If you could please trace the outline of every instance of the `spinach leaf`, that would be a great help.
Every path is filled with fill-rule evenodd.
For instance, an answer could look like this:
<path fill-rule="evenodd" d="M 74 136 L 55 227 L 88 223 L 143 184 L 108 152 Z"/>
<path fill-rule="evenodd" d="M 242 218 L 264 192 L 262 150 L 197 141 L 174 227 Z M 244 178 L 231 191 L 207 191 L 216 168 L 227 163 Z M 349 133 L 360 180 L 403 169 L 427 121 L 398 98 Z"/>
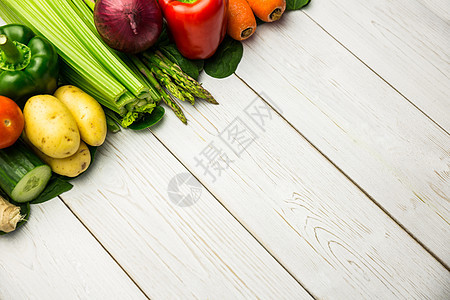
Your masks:
<path fill-rule="evenodd" d="M 162 31 L 155 45 L 159 46 L 166 45 L 170 43 L 169 33 L 168 31 L 168 27 L 166 23 L 164 21 Z"/>
<path fill-rule="evenodd" d="M 255 17 L 257 26 L 259 26 L 266 23 L 267 22 L 265 22 L 256 16 Z"/>
<path fill-rule="evenodd" d="M 215 54 L 210 58 L 206 60 L 204 68 L 206 73 L 211 76 L 217 78 L 224 78 L 229 76 L 234 73 L 243 55 L 243 47 L 242 43 L 231 38 L 226 36 L 224 40 L 219 47 Z"/>
<path fill-rule="evenodd" d="M 25 216 L 24 217 L 23 220 L 17 223 L 16 229 L 26 223 L 29 219 L 30 214 L 31 210 L 31 207 L 29 203 L 22 203 L 17 205 L 20 206 L 21 210 L 21 215 Z"/>
<path fill-rule="evenodd" d="M 309 4 L 311 0 L 286 0 L 286 9 L 289 10 L 297 10 Z"/>
<path fill-rule="evenodd" d="M 30 202 L 32 204 L 36 204 L 45 202 L 52 199 L 65 192 L 70 190 L 73 186 L 72 184 L 60 177 L 56 176 L 52 176 L 52 177 L 44 190 L 37 198 Z"/>
<path fill-rule="evenodd" d="M 204 60 L 202 60 L 198 59 L 200 60 L 193 60 L 192 62 L 197 66 L 199 74 L 203 69 L 204 67 Z M 198 80 L 195 78 L 194 78 L 194 79 Z"/>
<path fill-rule="evenodd" d="M 91 159 L 90 166 L 92 165 L 95 157 L 96 152 L 98 148 L 98 146 L 93 146 L 87 145 L 88 148 L 90 152 Z"/>
<path fill-rule="evenodd" d="M 179 65 L 184 72 L 196 80 L 198 79 L 199 73 L 198 67 L 195 62 L 186 58 L 180 53 L 175 44 L 170 44 L 159 47 L 160 51 L 171 61 Z"/>
<path fill-rule="evenodd" d="M 153 110 L 151 114 L 147 114 L 145 115 L 140 119 L 129 126 L 128 128 L 135 130 L 141 130 L 149 127 L 152 126 L 157 123 L 161 120 L 165 112 L 164 108 L 161 106 L 156 106 Z"/>

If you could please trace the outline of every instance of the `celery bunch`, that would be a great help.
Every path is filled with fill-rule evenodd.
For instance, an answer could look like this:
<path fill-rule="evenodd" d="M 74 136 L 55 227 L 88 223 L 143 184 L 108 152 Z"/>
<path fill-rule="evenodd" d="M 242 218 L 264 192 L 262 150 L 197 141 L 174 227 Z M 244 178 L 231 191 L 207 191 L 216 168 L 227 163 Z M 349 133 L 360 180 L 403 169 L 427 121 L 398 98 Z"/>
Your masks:
<path fill-rule="evenodd" d="M 144 115 L 152 112 L 157 103 L 161 98 L 158 92 L 147 81 L 140 72 L 134 72 L 124 60 L 116 53 L 104 44 L 96 32 L 92 19 L 85 16 L 88 9 L 82 0 L 51 1 L 47 0 L 1 0 L 0 5 L 0 17 L 9 23 L 20 23 L 29 27 L 38 34 L 45 37 L 57 48 L 58 52 L 64 63 L 62 70 L 62 76 L 69 82 L 81 88 L 93 96 L 103 105 L 116 113 L 120 116 L 120 123 L 123 127 L 127 127 Z"/>

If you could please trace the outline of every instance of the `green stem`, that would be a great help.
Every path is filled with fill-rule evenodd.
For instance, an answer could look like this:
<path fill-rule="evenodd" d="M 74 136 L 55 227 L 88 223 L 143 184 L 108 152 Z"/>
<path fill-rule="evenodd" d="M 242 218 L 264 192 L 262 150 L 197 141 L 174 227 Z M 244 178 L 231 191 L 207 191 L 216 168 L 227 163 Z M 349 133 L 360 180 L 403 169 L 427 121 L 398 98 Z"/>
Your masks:
<path fill-rule="evenodd" d="M 22 56 L 20 52 L 17 48 L 15 44 L 10 40 L 8 38 L 6 35 L 1 34 L 0 37 L 0 50 L 2 50 L 4 54 L 4 56 L 7 62 L 14 65 L 22 59 Z"/>
<path fill-rule="evenodd" d="M 213 104 L 219 104 L 214 98 L 207 90 L 202 87 L 200 83 L 186 74 L 182 70 L 176 63 L 172 62 L 166 57 L 158 50 L 152 55 L 144 52 L 144 56 L 158 66 L 163 71 L 173 78 L 177 84 L 182 86 L 193 95 Z"/>
<path fill-rule="evenodd" d="M 159 98 L 161 98 L 156 88 L 149 78 L 147 72 L 151 73 L 148 69 L 146 70 L 144 65 L 138 57 L 134 55 L 130 55 L 131 62 L 133 70 L 137 76 L 142 76 L 142 77 L 146 84 L 149 90 L 149 92 L 153 100 L 157 103 L 162 99 Z"/>
<path fill-rule="evenodd" d="M 95 1 L 91 0 L 84 0 L 85 4 L 92 10 L 90 11 L 94 11 L 95 3 Z"/>

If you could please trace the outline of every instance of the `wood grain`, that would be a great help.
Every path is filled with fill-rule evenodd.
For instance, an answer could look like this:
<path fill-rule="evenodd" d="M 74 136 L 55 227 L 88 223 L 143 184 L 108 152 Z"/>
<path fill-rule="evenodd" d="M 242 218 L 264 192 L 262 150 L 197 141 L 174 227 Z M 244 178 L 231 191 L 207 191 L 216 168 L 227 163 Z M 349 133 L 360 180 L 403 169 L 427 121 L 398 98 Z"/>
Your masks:
<path fill-rule="evenodd" d="M 173 114 L 166 114 L 165 123 L 153 129 L 154 134 L 181 160 L 243 225 L 315 296 L 319 298 L 355 299 L 370 298 L 421 298 L 425 295 L 431 298 L 444 298 L 449 296 L 448 285 L 450 281 L 449 273 L 432 257 L 386 215 L 354 185 L 321 155 L 288 124 L 250 90 L 235 76 L 221 81 L 204 76 L 203 80 L 207 89 L 213 93 L 220 103 L 218 107 L 201 103 L 195 108 L 184 105 L 190 126 L 179 124 Z M 221 151 L 218 161 L 224 168 L 219 172 L 212 160 L 208 173 L 198 162 L 204 156 L 200 153 L 210 153 L 214 147 Z M 265 74 L 269 77 L 269 71 L 261 72 L 255 67 L 255 74 Z M 252 143 L 240 135 L 253 136 Z M 236 137 L 235 132 L 243 133 Z"/>
<path fill-rule="evenodd" d="M 448 24 L 450 23 L 450 2 L 446 0 L 423 0 L 418 3 L 420 3 L 424 5 L 424 6 L 440 17 Z"/>
<path fill-rule="evenodd" d="M 372 69 L 428 115 L 448 132 L 450 132 L 450 99 L 449 95 L 450 85 L 450 24 L 449 16 L 450 8 L 450 1 L 428 1 L 406 0 L 394 1 L 322 0 L 312 2 L 304 12 Z"/>
<path fill-rule="evenodd" d="M 260 27 L 257 35 L 245 44 L 245 57 L 236 73 L 266 99 L 275 102 L 283 116 L 314 145 L 341 169 L 412 234 L 448 265 L 450 261 L 448 249 L 450 242 L 449 228 L 450 166 L 450 137 L 356 59 L 301 12 L 293 12 L 284 16 L 282 22 Z M 279 52 L 288 53 L 285 55 L 272 55 Z M 288 31 L 297 33 L 289 36 Z"/>
<path fill-rule="evenodd" d="M 0 299 L 115 299 L 146 299 L 146 297 L 89 233 L 60 200 L 56 198 L 44 204 L 33 206 L 30 219 L 24 227 L 13 233 L 0 237 Z"/>
<path fill-rule="evenodd" d="M 310 297 L 304 290 L 228 212 L 199 183 L 197 193 L 201 196 L 193 206 L 180 206 L 170 198 L 169 192 L 174 191 L 169 185 L 173 177 L 188 172 L 161 144 L 149 131 L 135 132 L 127 130 L 108 136 L 107 143 L 98 150 L 94 167 L 84 176 L 76 180 L 74 189 L 63 195 L 63 199 L 141 288 L 151 299 L 231 298 L 241 299 L 256 298 L 289 299 L 309 299 Z M 175 120 L 166 121 L 159 125 L 169 129 Z M 190 187 L 183 185 L 182 190 Z"/>

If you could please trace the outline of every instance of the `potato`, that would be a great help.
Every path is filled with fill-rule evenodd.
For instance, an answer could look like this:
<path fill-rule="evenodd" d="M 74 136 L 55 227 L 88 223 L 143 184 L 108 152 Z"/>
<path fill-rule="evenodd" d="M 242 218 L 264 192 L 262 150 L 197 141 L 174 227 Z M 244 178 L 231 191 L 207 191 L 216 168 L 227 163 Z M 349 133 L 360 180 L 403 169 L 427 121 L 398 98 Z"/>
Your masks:
<path fill-rule="evenodd" d="M 92 146 L 100 146 L 105 140 L 107 132 L 107 127 L 105 114 L 99 103 L 89 95 L 75 86 L 67 85 L 59 88 L 53 95 L 66 105 L 74 117 L 81 135 L 81 139 L 88 144 Z"/>
<path fill-rule="evenodd" d="M 42 152 L 47 155 L 54 158 L 63 158 L 71 156 L 78 150 L 80 143 L 80 134 L 76 123 L 68 108 L 60 101 L 56 97 L 49 95 L 39 95 L 30 98 L 26 103 L 23 112 L 25 123 L 25 133 L 31 143 Z"/>
<path fill-rule="evenodd" d="M 71 156 L 64 158 L 54 158 L 46 155 L 33 146 L 31 147 L 34 151 L 46 164 L 50 166 L 53 172 L 65 176 L 70 177 L 74 177 L 84 172 L 89 166 L 91 161 L 91 157 L 90 152 L 86 144 L 81 140 L 80 146 L 76 153 Z"/>

